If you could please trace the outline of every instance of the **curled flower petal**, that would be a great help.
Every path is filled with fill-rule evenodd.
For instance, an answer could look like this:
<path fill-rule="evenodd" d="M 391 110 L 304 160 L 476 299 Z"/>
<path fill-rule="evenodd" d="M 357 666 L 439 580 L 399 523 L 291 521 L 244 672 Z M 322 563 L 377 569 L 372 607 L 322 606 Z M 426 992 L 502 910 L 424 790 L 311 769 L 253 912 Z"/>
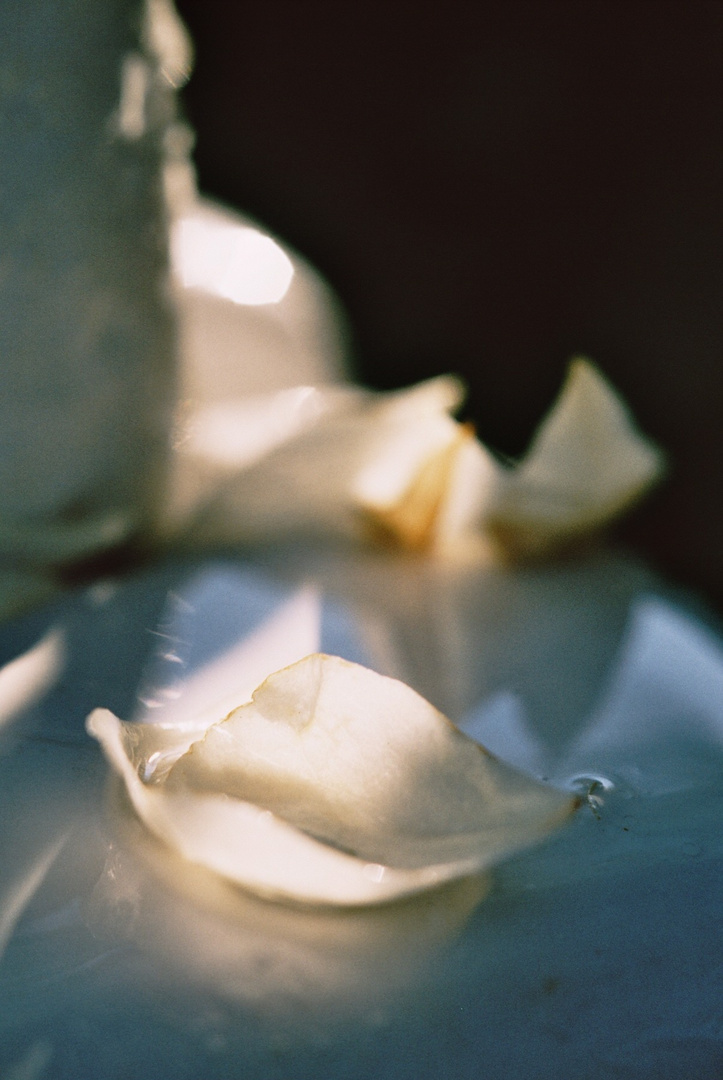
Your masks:
<path fill-rule="evenodd" d="M 489 755 L 408 686 L 336 657 L 314 654 L 267 678 L 251 699 L 191 744 L 187 733 L 122 722 L 105 710 L 95 710 L 87 724 L 121 779 L 135 811 L 151 831 L 188 858 L 258 893 L 304 902 L 355 905 L 383 902 L 481 871 L 506 856 L 543 838 L 566 818 L 575 805 L 568 795 L 534 781 Z"/>
<path fill-rule="evenodd" d="M 199 501 L 187 531 L 188 543 L 258 541 L 280 536 L 319 535 L 364 539 L 386 523 L 386 533 L 402 546 L 427 546 L 425 535 L 434 529 L 448 486 L 449 468 L 436 469 L 437 455 L 448 455 L 450 446 L 459 442 L 460 427 L 449 414 L 462 401 L 463 389 L 457 378 L 443 376 L 403 391 L 378 395 L 355 388 L 317 390 L 318 405 L 314 415 L 308 415 L 301 430 L 288 418 L 288 437 L 277 436 L 276 444 L 248 467 L 217 469 L 197 448 L 180 462 L 182 477 L 191 469 L 204 471 L 204 501 Z M 422 501 L 421 526 L 407 524 L 404 514 L 394 516 L 397 508 L 411 502 L 417 515 L 419 500 L 409 495 L 429 468 L 438 475 Z"/>
<path fill-rule="evenodd" d="M 663 456 L 655 445 L 636 431 L 628 408 L 610 385 L 590 362 L 580 357 L 573 361 L 559 398 L 537 432 L 525 458 L 513 469 L 500 469 L 494 493 L 485 516 L 488 527 L 505 547 L 520 555 L 536 555 L 565 541 L 598 528 L 622 512 L 659 478 L 663 469 Z"/>
<path fill-rule="evenodd" d="M 472 552 L 477 556 L 538 557 L 604 525 L 634 502 L 663 472 L 661 451 L 636 431 L 625 404 L 591 363 L 575 359 L 560 397 L 538 431 L 527 455 L 515 467 L 501 463 L 476 439 L 470 426 L 457 423 L 452 416 L 464 397 L 460 381 L 447 375 L 393 394 L 375 394 L 351 387 L 305 390 L 303 418 L 288 407 L 288 399 L 267 402 L 262 414 L 279 417 L 272 436 L 269 422 L 264 421 L 257 448 L 236 464 L 230 456 L 222 470 L 198 442 L 189 444 L 179 476 L 187 478 L 195 467 L 198 479 L 190 504 L 197 503 L 187 534 L 188 542 L 255 542 L 283 536 L 322 535 L 375 541 L 443 556 Z M 248 424 L 239 405 L 238 422 Z"/>

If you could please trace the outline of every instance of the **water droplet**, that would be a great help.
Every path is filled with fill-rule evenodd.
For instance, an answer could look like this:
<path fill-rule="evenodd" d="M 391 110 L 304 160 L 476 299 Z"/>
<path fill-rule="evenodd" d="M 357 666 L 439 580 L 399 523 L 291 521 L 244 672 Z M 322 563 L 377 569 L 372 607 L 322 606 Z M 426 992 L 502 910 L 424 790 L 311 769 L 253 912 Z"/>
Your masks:
<path fill-rule="evenodd" d="M 570 787 L 573 791 L 586 797 L 593 795 L 599 798 L 606 793 L 612 792 L 616 788 L 616 784 L 609 778 L 601 775 L 591 774 L 579 774 L 572 777 L 568 780 L 566 786 Z"/>
<path fill-rule="evenodd" d="M 363 871 L 364 876 L 376 883 L 380 883 L 383 879 L 385 872 L 385 868 L 383 865 L 374 863 L 369 863 L 364 866 Z"/>
<path fill-rule="evenodd" d="M 143 762 L 139 765 L 138 772 L 140 779 L 145 783 L 152 783 L 154 780 L 154 776 L 161 757 L 160 750 L 150 755 L 147 761 Z"/>
<path fill-rule="evenodd" d="M 615 789 L 616 785 L 612 780 L 607 777 L 593 774 L 581 774 L 571 778 L 568 782 L 568 786 L 584 800 L 596 818 L 600 819 L 599 811 L 603 808 L 605 800 L 604 796 Z"/>

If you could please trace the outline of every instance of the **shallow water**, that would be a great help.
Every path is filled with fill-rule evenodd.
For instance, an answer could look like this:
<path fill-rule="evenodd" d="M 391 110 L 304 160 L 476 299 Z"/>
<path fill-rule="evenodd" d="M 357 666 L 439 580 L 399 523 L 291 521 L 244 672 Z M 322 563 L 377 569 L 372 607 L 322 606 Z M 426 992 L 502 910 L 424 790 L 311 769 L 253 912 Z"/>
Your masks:
<path fill-rule="evenodd" d="M 600 554 L 562 566 L 514 572 L 441 567 L 393 555 L 279 548 L 259 558 L 167 563 L 119 582 L 103 583 L 0 630 L 0 662 L 27 659 L 0 672 L 0 1076 L 5 1080 L 174 1077 L 203 1078 L 479 1078 L 712 1079 L 723 1074 L 723 949 L 721 945 L 723 706 L 723 646 L 717 629 L 697 603 L 674 593 L 626 555 Z M 190 719 L 197 701 L 249 692 L 268 672 L 311 650 L 319 626 L 322 648 L 402 678 L 500 756 L 538 777 L 581 794 L 582 804 L 570 825 L 541 846 L 510 859 L 483 880 L 466 880 L 413 900 L 368 911 L 309 910 L 263 902 L 177 861 L 127 815 L 120 830 L 109 813 L 105 763 L 82 725 L 92 707 L 107 706 L 125 718 Z"/>

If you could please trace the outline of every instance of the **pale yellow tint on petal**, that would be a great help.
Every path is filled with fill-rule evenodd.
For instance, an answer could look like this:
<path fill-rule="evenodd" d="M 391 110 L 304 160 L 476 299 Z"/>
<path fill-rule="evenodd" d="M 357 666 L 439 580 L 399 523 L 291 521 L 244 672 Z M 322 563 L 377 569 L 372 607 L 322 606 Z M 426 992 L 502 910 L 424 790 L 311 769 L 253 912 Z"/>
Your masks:
<path fill-rule="evenodd" d="M 343 537 L 349 540 L 371 540 L 444 558 L 468 553 L 478 560 L 494 553 L 510 559 L 544 556 L 604 526 L 636 501 L 663 473 L 663 456 L 655 445 L 638 432 L 623 400 L 589 361 L 574 359 L 560 397 L 537 431 L 527 455 L 515 467 L 502 464 L 452 415 L 465 397 L 461 381 L 446 375 L 392 394 L 376 394 L 353 387 L 285 392 L 261 403 L 189 418 L 191 436 L 180 452 L 175 510 L 167 513 L 171 529 L 185 526 L 185 539 L 189 544 L 262 542 L 279 537 Z"/>
<path fill-rule="evenodd" d="M 539 428 L 525 457 L 514 469 L 500 469 L 497 485 L 486 514 L 486 525 L 511 555 L 536 556 L 599 528 L 625 510 L 662 476 L 664 465 L 662 451 L 636 430 L 631 414 L 619 395 L 590 362 L 580 357 L 572 362 L 559 398 Z"/>
<path fill-rule="evenodd" d="M 575 805 L 569 796 L 530 779 L 487 754 L 408 686 L 338 658 L 315 654 L 267 678 L 250 701 L 213 726 L 189 750 L 179 736 L 177 761 L 168 768 L 173 733 L 150 730 L 150 725 L 124 724 L 102 709 L 90 715 L 87 728 L 100 742 L 111 764 L 122 779 L 136 813 L 154 833 L 185 856 L 256 892 L 310 903 L 361 904 L 382 902 L 480 871 L 514 851 L 539 841 L 565 819 Z M 148 762 L 161 750 L 167 766 L 157 778 Z"/>
<path fill-rule="evenodd" d="M 449 442 L 423 461 L 406 489 L 396 501 L 389 505 L 376 505 L 369 503 L 360 507 L 362 513 L 368 523 L 370 534 L 382 543 L 419 551 L 429 550 L 434 544 L 441 514 L 452 483 L 452 477 L 463 445 L 474 438 L 474 431 L 468 425 L 458 425 Z"/>

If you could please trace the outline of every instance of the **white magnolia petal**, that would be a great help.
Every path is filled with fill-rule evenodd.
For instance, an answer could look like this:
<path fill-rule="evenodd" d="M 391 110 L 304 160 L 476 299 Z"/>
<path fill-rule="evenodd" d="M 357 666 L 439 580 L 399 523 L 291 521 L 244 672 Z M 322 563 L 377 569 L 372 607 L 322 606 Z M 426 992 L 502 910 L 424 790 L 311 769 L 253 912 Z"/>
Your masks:
<path fill-rule="evenodd" d="M 370 510 L 376 501 L 385 507 L 402 497 L 429 459 L 458 439 L 459 427 L 447 413 L 458 404 L 463 392 L 457 378 L 441 377 L 404 391 L 390 394 L 374 394 L 357 389 L 317 391 L 325 403 L 304 428 L 278 444 L 249 467 L 230 474 L 198 456 L 181 465 L 181 479 L 191 469 L 201 477 L 193 496 L 197 500 L 205 485 L 206 500 L 198 505 L 186 533 L 191 543 L 254 541 L 291 534 L 338 535 L 354 538 L 366 537 L 370 530 Z"/>
<path fill-rule="evenodd" d="M 243 460 L 230 441 L 226 444 L 227 462 L 221 467 L 222 450 L 207 437 L 188 443 L 179 463 L 177 490 L 187 492 L 177 503 L 176 521 L 193 516 L 186 538 L 191 542 L 255 542 L 281 536 L 307 534 L 378 540 L 408 549 L 487 557 L 494 546 L 508 556 L 537 556 L 599 527 L 620 513 L 658 479 L 664 466 L 661 451 L 636 431 L 625 404 L 592 364 L 581 359 L 574 360 L 560 397 L 538 431 L 526 457 L 515 467 L 502 466 L 476 438 L 469 426 L 457 423 L 451 414 L 460 406 L 464 391 L 458 379 L 446 375 L 393 394 L 374 394 L 354 387 L 314 390 L 313 410 L 303 395 L 304 417 L 288 407 L 293 397 L 266 401 L 263 414 L 279 416 L 278 426 L 261 422 L 261 438 L 254 436 L 254 453 Z M 221 436 L 221 425 L 212 422 L 214 438 Z"/>
<path fill-rule="evenodd" d="M 514 553 L 537 554 L 554 545 L 599 527 L 620 513 L 661 476 L 664 458 L 658 448 L 636 430 L 630 413 L 623 400 L 590 362 L 580 357 L 573 361 L 559 398 L 537 432 L 526 456 L 517 467 L 500 471 L 494 495 L 486 514 L 487 524 Z"/>
<path fill-rule="evenodd" d="M 251 701 L 211 728 L 187 751 L 181 740 L 147 725 L 124 724 L 105 710 L 95 710 L 87 724 L 122 779 L 135 811 L 155 834 L 189 858 L 255 891 L 306 902 L 344 904 L 374 903 L 413 893 L 480 870 L 545 836 L 566 818 L 574 806 L 570 796 L 533 781 L 485 753 L 408 686 L 337 658 L 315 654 L 267 678 Z M 165 755 L 164 767 L 154 775 L 153 764 Z"/>

